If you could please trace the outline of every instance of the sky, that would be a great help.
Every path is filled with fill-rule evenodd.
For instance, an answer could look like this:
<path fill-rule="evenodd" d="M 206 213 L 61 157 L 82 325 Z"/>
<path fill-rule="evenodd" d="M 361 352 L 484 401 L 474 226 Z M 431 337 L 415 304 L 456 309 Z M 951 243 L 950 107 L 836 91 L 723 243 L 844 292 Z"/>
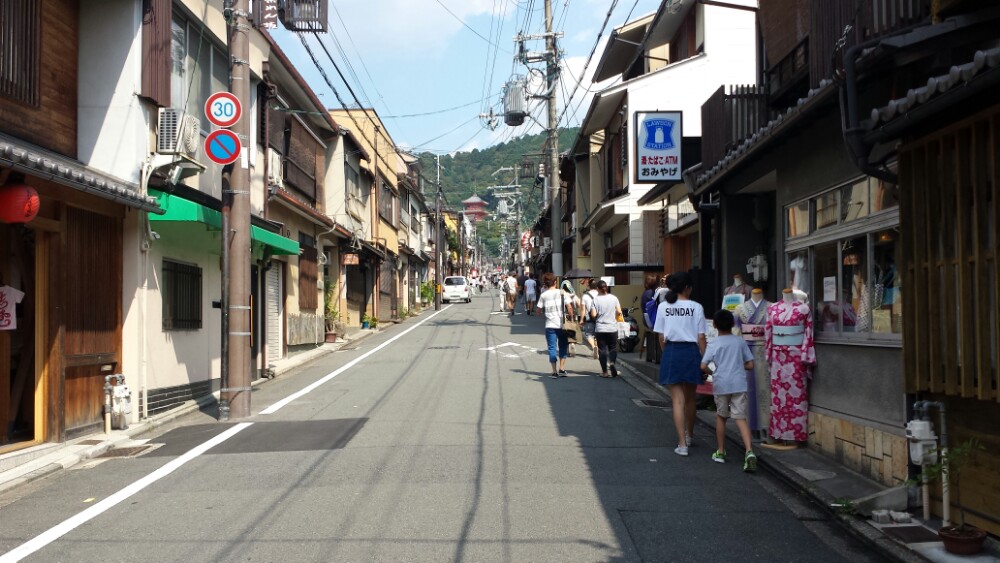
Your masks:
<path fill-rule="evenodd" d="M 519 32 L 538 34 L 544 32 L 544 0 L 330 0 L 328 33 L 317 36 L 303 35 L 339 96 L 350 108 L 358 105 L 347 84 L 364 107 L 374 107 L 398 148 L 420 152 L 450 153 L 484 148 L 541 129 L 529 120 L 517 128 L 503 124 L 501 97 L 503 86 L 513 74 L 528 75 L 529 68 L 513 62 L 514 37 Z M 615 6 L 604 35 L 559 126 L 576 126 L 585 117 L 592 92 L 610 84 L 592 85 L 589 81 L 611 29 L 656 10 L 661 0 L 552 0 L 554 28 L 565 34 L 559 41 L 563 62 L 562 83 L 558 90 L 558 112 L 562 114 L 568 97 L 572 93 L 610 7 Z M 302 44 L 300 36 L 280 28 L 272 34 L 327 107 L 343 107 Z M 496 129 L 490 130 L 479 116 L 492 110 L 498 116 Z M 533 101 L 529 107 L 538 119 L 545 121 L 544 102 Z M 544 51 L 543 40 L 527 42 L 528 51 Z M 324 45 L 347 80 L 342 81 L 323 48 Z"/>

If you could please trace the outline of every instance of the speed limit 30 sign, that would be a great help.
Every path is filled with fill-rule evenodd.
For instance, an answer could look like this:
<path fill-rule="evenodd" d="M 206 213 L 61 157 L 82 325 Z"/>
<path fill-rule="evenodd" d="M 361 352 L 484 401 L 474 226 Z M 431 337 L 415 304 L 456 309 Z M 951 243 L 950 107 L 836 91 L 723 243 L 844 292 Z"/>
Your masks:
<path fill-rule="evenodd" d="M 233 94 L 229 92 L 218 92 L 211 95 L 205 103 L 204 111 L 207 118 L 214 125 L 225 128 L 235 125 L 240 119 L 242 112 L 242 107 L 237 97 Z"/>

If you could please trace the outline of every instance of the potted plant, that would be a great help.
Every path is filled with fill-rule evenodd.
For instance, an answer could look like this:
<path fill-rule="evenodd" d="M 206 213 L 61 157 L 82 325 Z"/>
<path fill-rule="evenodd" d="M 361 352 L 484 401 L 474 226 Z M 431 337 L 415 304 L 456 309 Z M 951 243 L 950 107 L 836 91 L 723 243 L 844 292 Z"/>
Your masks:
<path fill-rule="evenodd" d="M 376 329 L 378 324 L 378 320 L 375 316 L 365 313 L 362 317 L 362 329 Z"/>
<path fill-rule="evenodd" d="M 928 482 L 941 481 L 942 486 L 954 491 L 955 501 L 958 506 L 958 524 L 941 527 L 938 534 L 948 552 L 961 555 L 972 555 L 980 552 L 987 535 L 985 531 L 966 523 L 964 509 L 960 499 L 961 487 L 961 477 L 968 465 L 974 461 L 976 453 L 984 448 L 977 439 L 970 439 L 954 447 L 947 449 L 944 453 L 938 452 L 938 461 L 922 466 L 922 471 Z"/>
<path fill-rule="evenodd" d="M 328 284 L 324 293 L 324 313 L 325 335 L 325 342 L 330 343 L 336 342 L 337 336 L 345 334 L 345 326 L 340 320 L 340 314 L 336 288 L 338 284 Z"/>

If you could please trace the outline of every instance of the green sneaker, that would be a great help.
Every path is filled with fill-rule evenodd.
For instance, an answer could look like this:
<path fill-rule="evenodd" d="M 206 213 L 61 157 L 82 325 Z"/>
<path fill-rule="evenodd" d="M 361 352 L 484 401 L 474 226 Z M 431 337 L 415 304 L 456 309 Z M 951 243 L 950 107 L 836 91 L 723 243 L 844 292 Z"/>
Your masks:
<path fill-rule="evenodd" d="M 743 469 L 744 472 L 752 473 L 757 471 L 757 458 L 755 454 L 751 451 L 746 453 L 744 460 Z"/>
<path fill-rule="evenodd" d="M 726 451 L 717 450 L 712 454 L 711 458 L 714 462 L 721 463 L 726 463 Z"/>

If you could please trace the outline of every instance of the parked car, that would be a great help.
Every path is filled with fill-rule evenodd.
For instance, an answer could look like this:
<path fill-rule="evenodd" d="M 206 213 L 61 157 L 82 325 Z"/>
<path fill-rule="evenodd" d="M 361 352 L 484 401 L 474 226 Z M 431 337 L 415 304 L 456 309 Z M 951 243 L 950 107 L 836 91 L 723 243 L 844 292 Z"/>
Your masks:
<path fill-rule="evenodd" d="M 463 276 L 450 276 L 445 278 L 442 290 L 442 302 L 446 303 L 454 300 L 463 301 L 467 303 L 471 302 L 471 290 L 467 279 Z"/>

